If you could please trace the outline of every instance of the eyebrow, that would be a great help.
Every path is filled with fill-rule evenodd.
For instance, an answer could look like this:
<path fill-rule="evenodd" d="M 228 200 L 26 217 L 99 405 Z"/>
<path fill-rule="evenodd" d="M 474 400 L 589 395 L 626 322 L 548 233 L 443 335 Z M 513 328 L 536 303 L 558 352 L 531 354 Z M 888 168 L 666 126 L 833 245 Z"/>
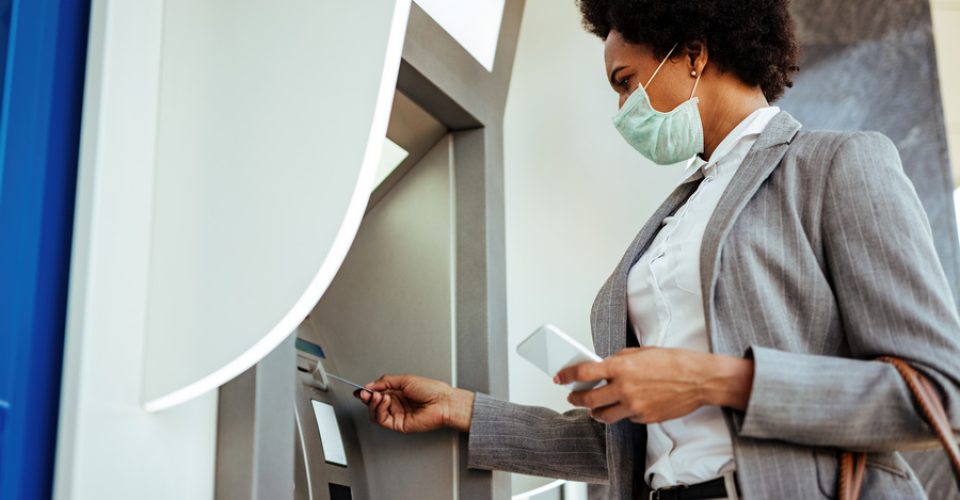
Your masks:
<path fill-rule="evenodd" d="M 617 73 L 623 69 L 627 68 L 626 67 L 625 65 L 621 65 L 614 69 L 611 73 L 609 77 L 609 81 L 612 87 L 616 88 L 617 83 L 616 82 L 616 77 Z"/>

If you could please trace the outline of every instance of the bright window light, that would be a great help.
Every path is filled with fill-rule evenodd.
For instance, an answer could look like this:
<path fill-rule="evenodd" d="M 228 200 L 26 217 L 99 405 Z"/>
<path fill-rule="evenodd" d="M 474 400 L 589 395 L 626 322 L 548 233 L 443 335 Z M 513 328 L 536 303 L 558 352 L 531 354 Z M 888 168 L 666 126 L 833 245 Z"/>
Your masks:
<path fill-rule="evenodd" d="M 958 233 L 960 233 L 960 186 L 954 190 L 953 194 L 955 209 L 956 217 L 958 225 Z"/>
<path fill-rule="evenodd" d="M 526 492 L 512 495 L 511 500 L 532 500 L 533 497 L 543 494 L 558 488 L 562 488 L 567 482 L 566 480 L 559 479 Z"/>
<path fill-rule="evenodd" d="M 470 54 L 490 72 L 493 67 L 505 0 L 415 0 L 415 2 L 455 39 Z"/>
<path fill-rule="evenodd" d="M 389 139 L 385 138 L 379 163 L 375 181 L 373 185 L 374 190 L 378 186 L 407 158 L 408 152 L 398 145 Z"/>

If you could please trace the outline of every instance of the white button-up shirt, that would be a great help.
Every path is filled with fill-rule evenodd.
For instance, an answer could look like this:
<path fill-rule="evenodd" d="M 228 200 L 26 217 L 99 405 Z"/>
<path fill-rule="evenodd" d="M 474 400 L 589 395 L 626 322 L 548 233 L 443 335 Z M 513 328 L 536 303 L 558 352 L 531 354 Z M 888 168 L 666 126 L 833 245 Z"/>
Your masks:
<path fill-rule="evenodd" d="M 697 155 L 687 166 L 684 183 L 703 178 L 696 190 L 672 215 L 665 218 L 654 239 L 630 271 L 627 284 L 628 314 L 640 345 L 682 348 L 705 352 L 710 352 L 702 300 L 699 254 L 705 227 L 723 192 L 760 133 L 780 109 L 776 107 L 766 107 L 754 111 L 731 131 L 718 146 L 707 163 Z M 731 438 L 719 406 L 703 406 L 686 416 L 648 425 L 645 480 L 653 488 L 681 484 L 693 484 L 718 477 L 735 466 Z"/>

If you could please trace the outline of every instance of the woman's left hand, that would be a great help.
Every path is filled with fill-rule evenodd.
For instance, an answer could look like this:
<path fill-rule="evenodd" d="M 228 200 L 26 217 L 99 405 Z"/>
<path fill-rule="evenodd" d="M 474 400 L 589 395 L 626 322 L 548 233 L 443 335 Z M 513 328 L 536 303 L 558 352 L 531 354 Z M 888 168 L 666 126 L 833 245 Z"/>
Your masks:
<path fill-rule="evenodd" d="M 591 408 L 591 417 L 606 423 L 613 423 L 626 418 L 636 423 L 655 423 L 684 416 L 704 405 L 722 405 L 742 410 L 746 408 L 753 374 L 753 360 L 676 348 L 640 347 L 625 349 L 599 362 L 586 362 L 560 370 L 554 380 L 557 384 L 606 379 L 607 385 L 589 390 L 571 392 L 567 401 L 576 406 Z"/>

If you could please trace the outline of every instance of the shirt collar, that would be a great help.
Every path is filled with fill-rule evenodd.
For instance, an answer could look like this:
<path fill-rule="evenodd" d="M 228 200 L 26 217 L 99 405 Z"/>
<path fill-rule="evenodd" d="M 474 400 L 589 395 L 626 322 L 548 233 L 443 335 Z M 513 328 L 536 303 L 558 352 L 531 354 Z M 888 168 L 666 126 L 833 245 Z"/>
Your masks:
<path fill-rule="evenodd" d="M 756 110 L 741 121 L 734 129 L 730 131 L 713 152 L 709 161 L 703 160 L 699 154 L 694 156 L 685 167 L 684 178 L 681 184 L 691 182 L 704 176 L 703 167 L 710 165 L 715 165 L 735 149 L 738 144 L 744 139 L 758 136 L 781 109 L 776 106 L 766 106 Z"/>

